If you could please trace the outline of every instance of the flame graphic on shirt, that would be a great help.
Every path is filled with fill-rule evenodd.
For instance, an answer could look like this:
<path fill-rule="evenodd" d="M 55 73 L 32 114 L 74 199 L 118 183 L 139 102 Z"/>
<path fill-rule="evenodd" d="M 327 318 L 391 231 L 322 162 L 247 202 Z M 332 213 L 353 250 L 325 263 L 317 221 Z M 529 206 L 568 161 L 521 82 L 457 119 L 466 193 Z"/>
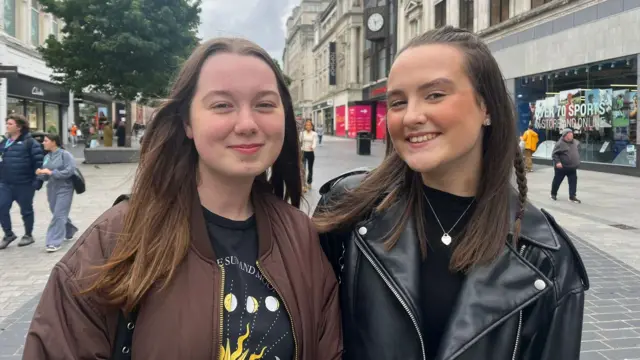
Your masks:
<path fill-rule="evenodd" d="M 250 336 L 249 324 L 246 325 L 247 330 L 246 333 L 238 338 L 237 343 L 237 349 L 232 353 L 230 348 L 229 339 L 226 340 L 226 347 L 221 346 L 221 353 L 220 360 L 257 360 L 262 358 L 267 347 L 263 347 L 259 354 L 255 354 L 249 355 L 249 350 L 243 350 L 243 343 Z"/>

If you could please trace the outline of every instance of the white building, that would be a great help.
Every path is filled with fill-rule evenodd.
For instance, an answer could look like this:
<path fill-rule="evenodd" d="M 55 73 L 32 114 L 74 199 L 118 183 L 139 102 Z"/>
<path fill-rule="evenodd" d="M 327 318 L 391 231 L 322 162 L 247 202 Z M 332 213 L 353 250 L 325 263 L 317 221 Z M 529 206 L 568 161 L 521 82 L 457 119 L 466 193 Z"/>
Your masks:
<path fill-rule="evenodd" d="M 46 64 L 37 50 L 51 34 L 59 37 L 63 24 L 52 15 L 43 11 L 37 0 L 0 0 L 0 119 L 0 134 L 5 132 L 5 117 L 11 113 L 19 113 L 26 117 L 32 130 L 58 133 L 66 144 L 68 139 L 66 130 L 70 127 L 71 122 L 88 121 L 94 124 L 102 113 L 113 122 L 117 120 L 114 100 L 107 95 L 88 92 L 75 95 L 51 81 L 52 71 Z"/>
<path fill-rule="evenodd" d="M 289 87 L 293 102 L 295 114 L 298 121 L 311 118 L 313 97 L 313 56 L 312 51 L 314 44 L 314 30 L 313 23 L 318 14 L 322 12 L 329 4 L 329 0 L 302 0 L 300 4 L 293 9 L 291 15 L 287 21 L 287 32 L 285 42 L 285 47 L 283 53 L 283 71 L 290 77 L 292 81 Z"/>
<path fill-rule="evenodd" d="M 347 111 L 349 105 L 362 100 L 363 58 L 362 54 L 364 49 L 363 14 L 362 0 L 333 0 L 325 10 L 315 20 L 315 45 L 313 49 L 313 74 L 312 78 L 314 94 L 313 111 L 313 119 L 315 124 L 323 123 L 326 133 L 334 133 L 339 136 L 344 136 L 347 129 L 349 111 Z"/>
<path fill-rule="evenodd" d="M 52 73 L 41 58 L 36 48 L 44 43 L 45 39 L 51 34 L 58 36 L 62 25 L 51 15 L 42 11 L 36 0 L 2 0 L 3 4 L 0 8 L 0 63 L 0 116 L 3 120 L 0 125 L 0 132 L 5 133 L 5 124 L 4 120 L 9 113 L 15 112 L 25 115 L 32 130 L 59 132 L 61 128 L 65 128 L 69 112 L 69 104 L 74 102 L 68 92 L 49 81 Z"/>
<path fill-rule="evenodd" d="M 500 65 L 508 88 L 513 95 L 517 113 L 519 130 L 523 132 L 531 123 L 541 139 L 538 149 L 534 155 L 538 161 L 550 163 L 552 145 L 559 137 L 559 131 L 565 127 L 572 127 L 581 144 L 582 168 L 640 176 L 638 164 L 640 141 L 638 134 L 638 87 L 640 80 L 640 1 L 625 0 L 399 0 L 399 45 L 405 44 L 411 37 L 426 30 L 447 24 L 472 29 L 485 40 Z M 599 106 L 596 114 L 588 110 L 593 103 Z M 422 19 L 414 13 L 421 7 Z"/>

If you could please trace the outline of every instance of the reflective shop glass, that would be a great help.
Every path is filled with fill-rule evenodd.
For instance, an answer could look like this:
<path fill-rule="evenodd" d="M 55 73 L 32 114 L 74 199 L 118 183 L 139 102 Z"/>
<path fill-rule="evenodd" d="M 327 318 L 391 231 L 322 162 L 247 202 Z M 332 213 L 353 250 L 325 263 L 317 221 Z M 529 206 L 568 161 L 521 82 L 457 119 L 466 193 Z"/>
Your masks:
<path fill-rule="evenodd" d="M 42 102 L 31 101 L 27 100 L 26 107 L 26 116 L 31 130 L 44 130 L 44 103 Z"/>
<path fill-rule="evenodd" d="M 24 99 L 20 99 L 11 97 L 7 97 L 7 115 L 14 114 L 26 115 L 25 114 L 25 108 L 26 102 Z"/>
<path fill-rule="evenodd" d="M 516 103 L 518 115 L 518 126 L 521 135 L 532 123 L 539 136 L 538 147 L 533 156 L 537 158 L 550 159 L 555 142 L 560 139 L 560 132 L 567 127 L 573 129 L 575 138 L 580 142 L 580 155 L 583 162 L 603 163 L 612 165 L 636 167 L 636 152 L 638 147 L 638 60 L 634 57 L 620 58 L 516 79 Z"/>
<path fill-rule="evenodd" d="M 59 126 L 60 110 L 60 106 L 56 104 L 45 104 L 45 126 L 46 132 L 54 134 L 58 134 L 59 132 L 58 128 Z"/>

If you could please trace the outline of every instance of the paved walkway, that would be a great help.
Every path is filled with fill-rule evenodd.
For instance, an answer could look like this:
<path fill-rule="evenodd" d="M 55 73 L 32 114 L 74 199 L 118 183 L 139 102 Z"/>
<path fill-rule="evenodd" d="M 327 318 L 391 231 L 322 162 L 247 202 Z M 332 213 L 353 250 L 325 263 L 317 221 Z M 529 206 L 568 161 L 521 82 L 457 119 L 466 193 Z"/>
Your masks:
<path fill-rule="evenodd" d="M 595 360 L 640 359 L 640 229 L 640 217 L 639 178 L 583 171 L 579 172 L 578 195 L 584 203 L 577 205 L 566 201 L 567 184 L 563 184 L 558 201 L 551 201 L 548 195 L 553 169 L 536 166 L 536 171 L 529 175 L 530 198 L 537 205 L 548 209 L 565 228 L 572 234 L 589 271 L 592 287 L 587 296 L 581 360 Z M 26 248 L 10 247 L 0 253 L 0 360 L 20 359 L 25 334 L 51 267 L 62 256 L 62 252 L 51 254 L 44 253 L 42 241 L 50 218 L 45 195 L 42 190 L 36 197 L 36 235 L 38 243 Z M 80 228 L 86 228 L 106 209 L 119 194 L 128 192 L 135 169 L 135 165 L 82 165 L 81 169 L 87 178 L 88 192 L 76 197 L 71 216 Z M 340 173 L 361 166 L 375 167 L 381 160 L 384 149 L 381 143 L 374 143 L 371 156 L 359 156 L 355 154 L 355 141 L 325 137 L 325 143 L 316 150 L 315 188 Z M 12 214 L 15 230 L 21 230 L 18 208 L 14 208 Z M 311 208 L 318 200 L 317 189 L 307 196 Z"/>

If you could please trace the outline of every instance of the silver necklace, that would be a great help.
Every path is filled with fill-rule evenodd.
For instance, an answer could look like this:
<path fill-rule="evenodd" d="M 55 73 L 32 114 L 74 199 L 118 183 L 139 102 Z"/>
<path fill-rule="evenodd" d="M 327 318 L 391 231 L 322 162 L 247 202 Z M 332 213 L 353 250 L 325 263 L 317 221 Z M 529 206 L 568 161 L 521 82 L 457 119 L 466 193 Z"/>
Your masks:
<path fill-rule="evenodd" d="M 452 239 L 449 234 L 456 226 L 461 220 L 467 212 L 473 203 L 474 203 L 475 199 L 470 202 L 470 203 L 462 214 L 451 228 L 449 231 L 445 231 L 445 230 L 441 223 L 439 218 L 436 213 L 427 196 L 423 191 L 423 194 L 442 231 L 444 232 L 441 238 L 442 243 L 447 246 L 451 245 Z"/>

